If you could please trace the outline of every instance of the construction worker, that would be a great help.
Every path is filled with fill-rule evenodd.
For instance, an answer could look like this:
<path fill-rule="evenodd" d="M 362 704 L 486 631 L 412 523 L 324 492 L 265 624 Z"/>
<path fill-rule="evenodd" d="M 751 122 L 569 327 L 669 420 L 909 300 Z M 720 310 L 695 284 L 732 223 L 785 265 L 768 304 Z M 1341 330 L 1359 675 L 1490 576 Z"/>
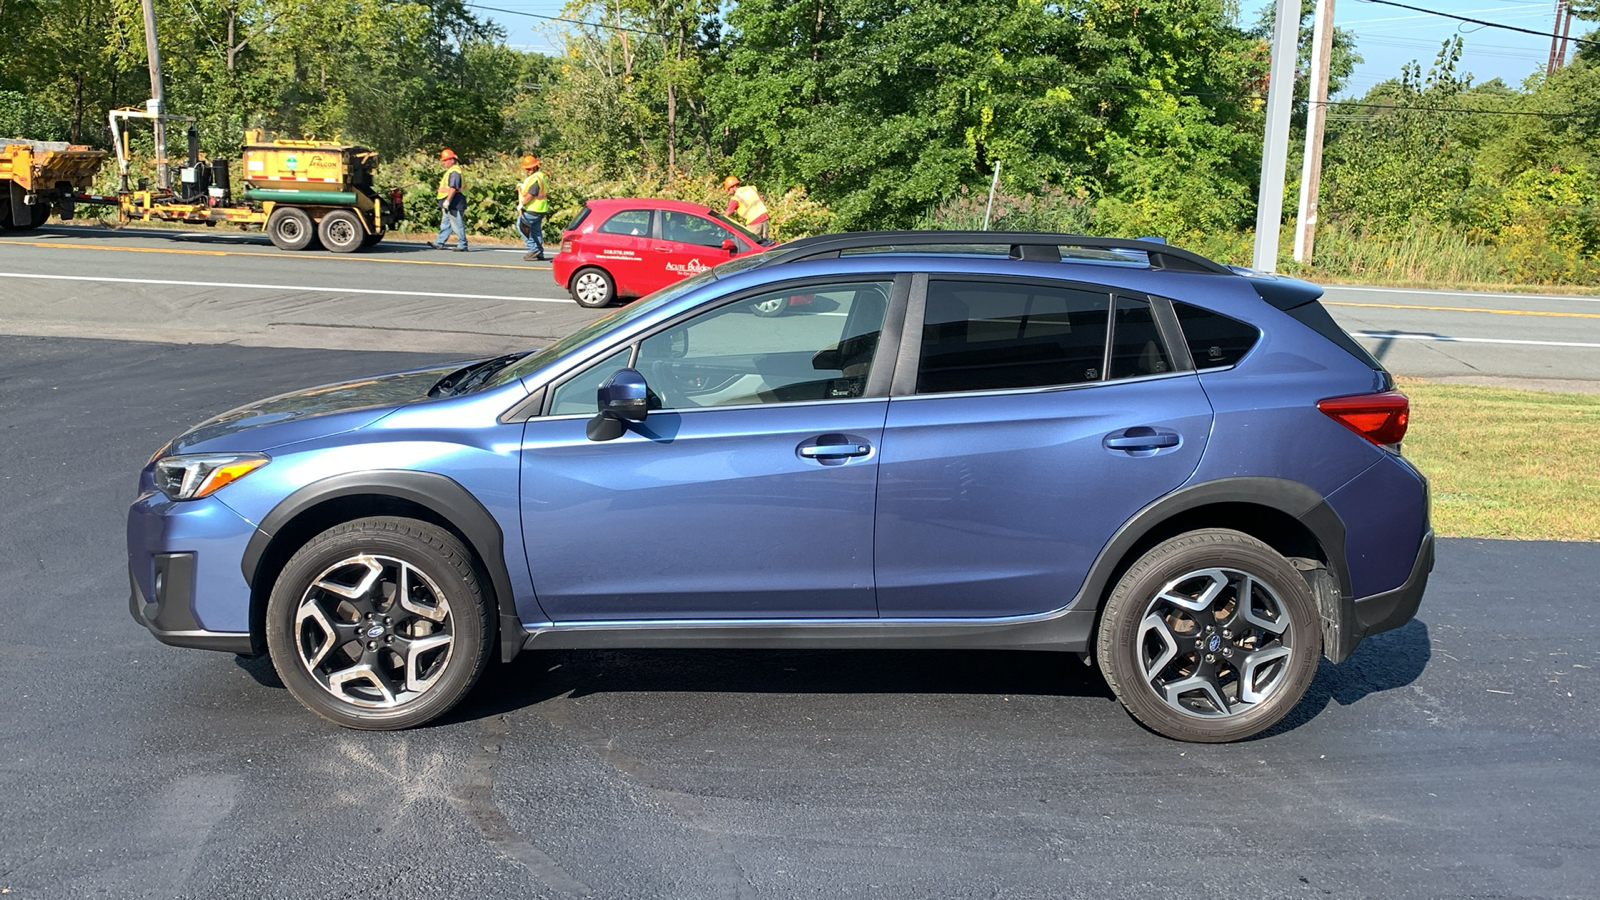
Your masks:
<path fill-rule="evenodd" d="M 523 155 L 521 162 L 525 177 L 518 187 L 519 229 L 524 237 L 527 250 L 524 259 L 530 261 L 545 261 L 542 239 L 542 220 L 550 210 L 544 174 L 540 169 L 540 159 L 531 155 Z"/>
<path fill-rule="evenodd" d="M 459 243 L 453 249 L 459 252 L 468 252 L 468 246 L 463 214 L 466 208 L 466 202 L 463 190 L 462 174 L 455 154 L 451 149 L 447 148 L 440 151 L 440 162 L 447 167 L 440 180 L 436 193 L 441 209 L 441 224 L 438 236 L 428 245 L 434 249 L 445 249 L 445 242 L 453 229 Z"/>
<path fill-rule="evenodd" d="M 729 175 L 722 184 L 731 196 L 725 210 L 725 214 L 732 215 L 736 213 L 745 220 L 748 229 L 758 237 L 764 240 L 768 237 L 768 214 L 765 204 L 756 188 L 752 185 L 742 185 L 738 177 Z"/>

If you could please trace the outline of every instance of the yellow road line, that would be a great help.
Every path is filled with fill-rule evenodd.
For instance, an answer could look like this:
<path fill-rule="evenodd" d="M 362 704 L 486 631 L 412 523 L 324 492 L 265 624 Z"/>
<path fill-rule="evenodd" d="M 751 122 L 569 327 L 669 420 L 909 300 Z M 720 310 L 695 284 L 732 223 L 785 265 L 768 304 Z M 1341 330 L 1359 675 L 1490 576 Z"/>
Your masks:
<path fill-rule="evenodd" d="M 368 255 L 346 255 L 340 254 L 297 256 L 274 253 L 228 250 L 209 250 L 182 248 L 117 247 L 55 242 L 0 240 L 0 246 L 24 246 L 57 249 L 69 249 L 137 253 L 181 254 L 216 256 L 250 256 L 275 259 L 296 260 L 331 260 L 394 264 L 455 267 L 512 269 L 526 271 L 550 271 L 548 266 L 387 259 L 378 258 Z"/>
<path fill-rule="evenodd" d="M 1476 308 L 1403 304 L 1366 303 L 1342 301 L 1324 301 L 1324 305 L 1359 307 L 1458 312 L 1572 318 L 1591 318 L 1600 319 L 1600 313 L 1576 313 L 1544 311 L 1497 309 L 1493 308 Z"/>

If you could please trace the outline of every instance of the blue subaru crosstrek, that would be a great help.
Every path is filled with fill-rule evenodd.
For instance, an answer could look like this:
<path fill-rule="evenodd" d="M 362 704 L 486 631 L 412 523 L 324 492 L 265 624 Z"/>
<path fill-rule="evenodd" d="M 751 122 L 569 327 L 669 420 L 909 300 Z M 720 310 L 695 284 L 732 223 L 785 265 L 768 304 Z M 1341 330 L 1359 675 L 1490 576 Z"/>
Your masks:
<path fill-rule="evenodd" d="M 1400 455 L 1409 406 L 1381 365 L 1332 321 L 1312 284 L 1235 269 L 1157 242 L 1040 234 L 901 232 L 836 235 L 800 240 L 724 264 L 617 311 L 542 350 L 319 387 L 261 401 L 203 422 L 159 451 L 143 471 L 128 523 L 132 615 L 165 643 L 270 657 L 285 684 L 311 711 L 346 727 L 391 730 L 430 721 L 463 699 L 490 661 L 528 649 L 623 647 L 979 648 L 1066 652 L 1091 660 L 1135 718 L 1163 736 L 1192 741 L 1233 741 L 1268 729 L 1301 700 L 1323 655 L 1340 663 L 1365 636 L 1400 626 L 1414 616 L 1434 560 L 1426 479 Z M 759 315 L 781 298 L 785 315 Z"/>

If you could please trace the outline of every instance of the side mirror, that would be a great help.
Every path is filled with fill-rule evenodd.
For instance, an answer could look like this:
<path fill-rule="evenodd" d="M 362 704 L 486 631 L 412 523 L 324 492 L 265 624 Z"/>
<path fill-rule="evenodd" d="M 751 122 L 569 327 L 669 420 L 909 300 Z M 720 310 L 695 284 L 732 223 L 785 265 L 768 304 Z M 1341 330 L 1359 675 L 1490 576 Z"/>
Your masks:
<path fill-rule="evenodd" d="M 732 253 L 736 252 L 737 248 L 735 243 L 732 239 L 724 238 L 721 244 L 722 249 L 727 252 Z"/>
<path fill-rule="evenodd" d="M 637 370 L 626 368 L 613 372 L 597 389 L 598 414 L 589 421 L 586 430 L 587 437 L 594 441 L 604 441 L 616 439 L 625 432 L 625 421 L 643 421 L 647 415 L 649 390 L 644 377 Z"/>

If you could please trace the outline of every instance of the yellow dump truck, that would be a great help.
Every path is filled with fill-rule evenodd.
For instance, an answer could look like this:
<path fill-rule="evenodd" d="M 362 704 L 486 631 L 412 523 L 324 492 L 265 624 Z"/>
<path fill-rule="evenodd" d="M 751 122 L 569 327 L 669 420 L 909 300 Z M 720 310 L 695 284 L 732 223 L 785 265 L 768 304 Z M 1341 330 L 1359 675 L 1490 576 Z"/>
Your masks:
<path fill-rule="evenodd" d="M 87 189 L 107 156 L 106 152 L 68 143 L 0 138 L 0 231 L 27 231 L 42 225 L 54 209 L 64 220 L 74 218 L 76 195 Z"/>
<path fill-rule="evenodd" d="M 262 131 L 246 130 L 241 195 L 234 196 L 229 160 L 201 160 L 196 136 L 191 129 L 188 161 L 179 170 L 179 186 L 171 192 L 126 188 L 115 197 L 125 220 L 181 222 L 212 225 L 219 223 L 262 228 L 277 247 L 287 250 L 303 250 L 317 243 L 333 252 L 350 252 L 375 244 L 404 215 L 399 190 L 381 195 L 374 186 L 377 152 L 363 147 L 329 141 L 268 139 Z M 119 148 L 119 161 L 126 180 L 126 153 Z M 110 202 L 110 197 L 84 197 L 95 202 Z"/>

